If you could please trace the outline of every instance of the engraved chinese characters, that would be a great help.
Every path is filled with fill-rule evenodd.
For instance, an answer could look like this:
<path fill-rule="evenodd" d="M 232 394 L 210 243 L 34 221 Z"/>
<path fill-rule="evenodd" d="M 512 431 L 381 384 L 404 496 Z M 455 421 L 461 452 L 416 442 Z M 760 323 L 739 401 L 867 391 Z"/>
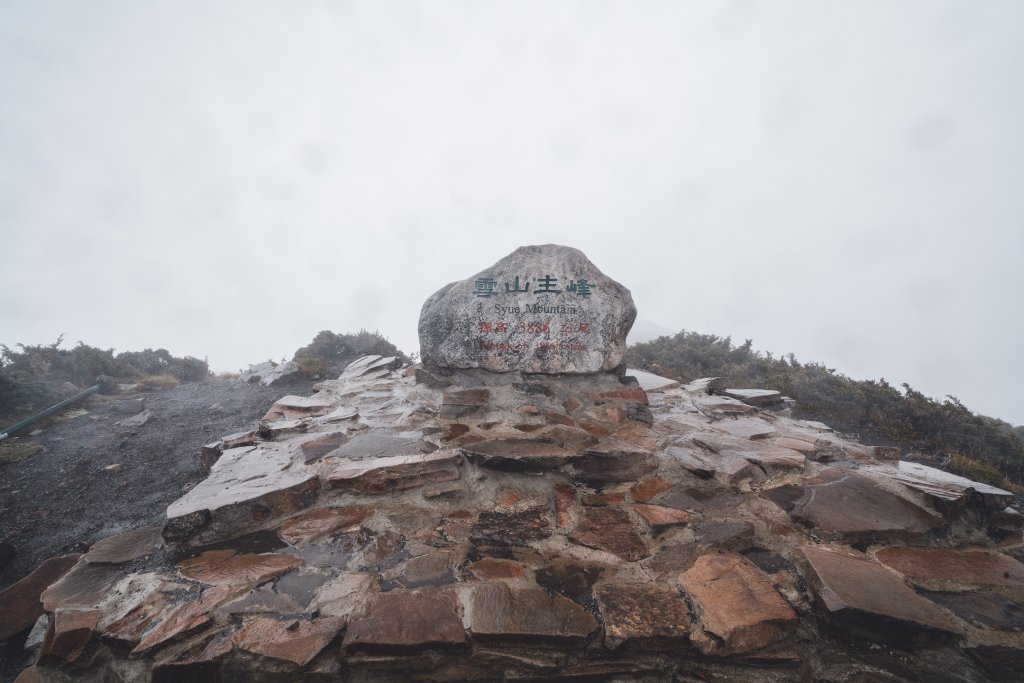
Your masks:
<path fill-rule="evenodd" d="M 625 350 L 625 338 L 637 314 L 629 290 L 600 272 L 580 250 L 558 245 L 524 246 L 471 278 L 447 285 L 428 299 L 421 313 L 419 327 L 422 360 L 429 365 L 457 368 L 482 368 L 498 372 L 515 371 L 542 373 L 585 373 L 611 370 L 621 363 Z"/>

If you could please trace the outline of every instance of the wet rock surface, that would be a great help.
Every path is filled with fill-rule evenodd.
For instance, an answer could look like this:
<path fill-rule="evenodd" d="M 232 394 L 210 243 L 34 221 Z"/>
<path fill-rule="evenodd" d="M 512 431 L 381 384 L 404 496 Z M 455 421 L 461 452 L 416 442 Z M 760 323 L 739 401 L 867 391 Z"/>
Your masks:
<path fill-rule="evenodd" d="M 623 361 L 627 336 L 637 314 L 629 290 L 605 275 L 578 249 L 556 245 L 522 247 L 475 276 L 447 285 L 425 301 L 419 320 L 421 355 L 425 364 L 445 368 L 480 368 L 499 372 L 518 371 L 534 373 L 587 373 L 612 370 Z"/>
<path fill-rule="evenodd" d="M 386 358 L 368 357 L 350 365 L 338 379 L 321 382 L 312 398 L 292 395 L 274 403 L 262 428 L 219 452 L 206 479 L 169 506 L 161 528 L 120 529 L 32 589 L 39 606 L 18 618 L 25 634 L 44 611 L 50 626 L 26 677 L 41 680 L 116 680 L 127 671 L 144 680 L 582 680 L 651 681 L 704 680 L 830 681 L 1011 680 L 1024 654 L 1024 573 L 1016 556 L 1024 550 L 1010 527 L 1002 492 L 909 475 L 898 460 L 815 425 L 707 394 L 707 389 L 645 378 L 649 391 L 615 374 L 540 375 L 475 369 L 414 371 Z"/>

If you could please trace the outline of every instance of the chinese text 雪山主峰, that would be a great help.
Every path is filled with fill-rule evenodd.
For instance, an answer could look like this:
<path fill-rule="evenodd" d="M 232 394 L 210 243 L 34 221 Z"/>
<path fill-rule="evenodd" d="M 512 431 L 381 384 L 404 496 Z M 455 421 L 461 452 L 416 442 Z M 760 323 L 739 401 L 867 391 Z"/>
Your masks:
<path fill-rule="evenodd" d="M 536 285 L 533 289 L 534 294 L 556 294 L 566 292 L 577 295 L 582 298 L 589 298 L 595 285 L 585 278 L 575 279 L 567 279 L 568 283 L 564 290 L 558 287 L 558 278 L 548 274 L 538 278 L 533 278 L 532 282 Z M 498 282 L 492 278 L 477 278 L 474 284 L 473 294 L 477 297 L 490 297 L 503 293 L 497 288 Z M 514 281 L 504 283 L 504 294 L 530 292 L 531 282 L 529 278 L 522 278 L 522 283 L 520 276 L 515 276 Z"/>

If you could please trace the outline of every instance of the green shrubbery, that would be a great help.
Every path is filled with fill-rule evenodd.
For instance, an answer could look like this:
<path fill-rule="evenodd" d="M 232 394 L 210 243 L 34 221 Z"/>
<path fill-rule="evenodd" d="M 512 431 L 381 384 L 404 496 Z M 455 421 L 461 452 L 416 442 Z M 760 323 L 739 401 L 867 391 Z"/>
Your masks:
<path fill-rule="evenodd" d="M 797 400 L 799 416 L 823 421 L 840 430 L 859 434 L 862 438 L 889 441 L 907 449 L 948 457 L 956 453 L 965 469 L 969 461 L 996 468 L 1017 485 L 1024 483 L 1024 429 L 994 418 L 974 414 L 952 395 L 941 401 L 929 398 L 904 383 L 901 391 L 882 380 L 853 380 L 817 363 L 800 364 L 792 354 L 780 357 L 754 351 L 750 339 L 737 347 L 729 338 L 684 331 L 676 335 L 663 337 L 630 347 L 627 353 L 627 364 L 674 378 L 690 380 L 710 376 L 723 377 L 730 386 L 775 389 Z"/>
<path fill-rule="evenodd" d="M 371 332 L 364 329 L 354 334 L 338 334 L 325 330 L 317 334 L 310 344 L 296 351 L 294 359 L 304 373 L 308 376 L 340 373 L 350 362 L 366 355 L 397 356 L 408 362 L 409 360 L 400 350 L 377 331 Z"/>
<path fill-rule="evenodd" d="M 61 348 L 63 337 L 49 345 L 31 345 L 17 344 L 15 349 L 0 344 L 0 418 L 8 419 L 33 413 L 66 397 L 67 392 L 62 386 L 68 382 L 82 388 L 92 385 L 100 375 L 107 375 L 126 382 L 143 380 L 155 376 L 169 376 L 164 385 L 172 381 L 196 381 L 204 379 L 210 374 L 207 362 L 193 357 L 174 357 L 165 349 L 124 352 L 115 355 L 113 349 L 101 349 L 81 343 L 70 349 Z"/>

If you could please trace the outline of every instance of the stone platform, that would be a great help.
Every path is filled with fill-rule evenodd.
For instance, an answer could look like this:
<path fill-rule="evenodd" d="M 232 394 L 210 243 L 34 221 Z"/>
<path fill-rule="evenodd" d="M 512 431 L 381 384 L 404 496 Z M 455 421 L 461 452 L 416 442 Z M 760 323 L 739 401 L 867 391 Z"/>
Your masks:
<path fill-rule="evenodd" d="M 232 435 L 203 449 L 210 477 L 169 507 L 163 529 L 141 529 L 98 542 L 86 555 L 43 568 L 45 634 L 36 663 L 18 681 L 325 680 L 358 681 L 1018 681 L 1024 668 L 1024 575 L 1021 516 L 1007 509 L 1011 494 L 898 459 L 899 453 L 850 441 L 819 423 L 804 422 L 707 391 L 708 383 L 645 382 L 653 391 L 616 374 L 543 375 L 405 367 L 396 359 L 371 356 L 352 363 L 338 380 L 322 382 L 313 397 L 284 396 L 255 430 Z"/>

